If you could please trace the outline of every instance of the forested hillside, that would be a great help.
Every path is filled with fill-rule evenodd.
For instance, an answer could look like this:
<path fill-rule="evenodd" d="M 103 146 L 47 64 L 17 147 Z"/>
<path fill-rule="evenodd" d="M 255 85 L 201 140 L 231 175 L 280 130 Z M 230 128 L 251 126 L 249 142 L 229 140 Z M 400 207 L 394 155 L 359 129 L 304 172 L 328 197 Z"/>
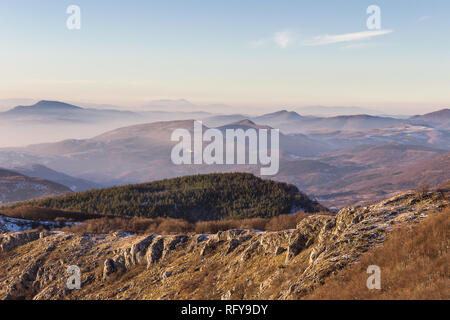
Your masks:
<path fill-rule="evenodd" d="M 294 186 L 269 180 L 265 180 L 246 173 L 227 173 L 189 176 L 152 182 L 143 184 L 131 185 L 101 189 L 30 201 L 23 203 L 16 204 L 15 207 L 26 205 L 37 207 L 80 211 L 84 213 L 104 215 L 133 216 L 153 218 L 158 217 L 180 218 L 190 221 L 201 221 L 224 219 L 238 219 L 260 217 L 272 217 L 282 214 L 300 210 L 307 212 L 316 212 L 325 209 L 316 202 L 311 200 Z"/>

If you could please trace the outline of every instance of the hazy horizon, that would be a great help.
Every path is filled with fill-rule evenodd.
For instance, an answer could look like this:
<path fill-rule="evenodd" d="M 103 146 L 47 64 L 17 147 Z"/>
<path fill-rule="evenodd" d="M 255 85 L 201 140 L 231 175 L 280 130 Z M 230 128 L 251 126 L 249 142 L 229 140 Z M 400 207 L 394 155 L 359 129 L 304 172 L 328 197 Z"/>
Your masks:
<path fill-rule="evenodd" d="M 434 1 L 431 7 L 425 1 L 412 4 L 408 1 L 377 1 L 380 11 L 380 24 L 378 30 L 369 30 L 366 24 L 370 15 L 366 12 L 372 1 L 321 2 L 291 1 L 280 3 L 261 1 L 194 2 L 187 4 L 183 1 L 106 3 L 81 0 L 76 3 L 80 9 L 80 30 L 69 30 L 67 26 L 69 1 L 36 2 L 28 0 L 19 2 L 2 0 L 0 11 L 2 76 L 0 80 L 0 99 L 27 98 L 114 105 L 135 108 L 154 100 L 182 98 L 199 105 L 222 104 L 238 109 L 247 108 L 254 114 L 305 106 L 356 106 L 391 114 L 421 114 L 450 106 L 450 79 L 449 42 L 444 40 L 450 30 L 449 1 Z"/>
<path fill-rule="evenodd" d="M 42 100 L 62 102 L 85 108 L 104 109 L 139 112 L 156 110 L 170 112 L 207 112 L 213 114 L 229 114 L 236 113 L 252 115 L 259 115 L 283 110 L 292 111 L 306 115 L 330 116 L 334 116 L 337 111 L 332 110 L 343 109 L 338 115 L 354 115 L 361 114 L 378 115 L 401 116 L 410 116 L 424 114 L 449 108 L 450 105 L 432 106 L 404 110 L 403 112 L 397 112 L 391 108 L 387 109 L 363 105 L 321 105 L 317 104 L 309 105 L 284 105 L 281 103 L 269 106 L 261 105 L 249 105 L 227 104 L 219 102 L 199 103 L 183 98 L 177 98 L 157 99 L 130 105 L 116 104 L 112 101 L 97 102 L 89 101 L 75 101 L 71 99 L 63 99 L 47 98 L 43 99 L 35 98 L 0 98 L 0 112 L 7 111 L 18 106 L 26 106 L 33 105 Z M 324 109 L 329 109 L 330 113 L 326 114 Z M 319 109 L 316 114 L 313 109 Z M 159 101 L 161 107 L 157 107 Z"/>

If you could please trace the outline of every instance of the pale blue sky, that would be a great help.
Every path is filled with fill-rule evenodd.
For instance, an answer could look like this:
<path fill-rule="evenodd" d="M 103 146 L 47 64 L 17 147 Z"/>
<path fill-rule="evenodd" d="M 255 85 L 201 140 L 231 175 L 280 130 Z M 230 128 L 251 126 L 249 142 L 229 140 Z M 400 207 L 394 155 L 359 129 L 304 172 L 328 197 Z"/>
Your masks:
<path fill-rule="evenodd" d="M 450 105 L 450 2 L 446 0 L 421 1 L 407 0 L 371 1 L 359 0 L 299 1 L 231 0 L 135 1 L 103 0 L 0 0 L 0 99 L 11 98 L 53 99 L 117 104 L 135 106 L 154 99 L 172 99 L 185 98 L 196 103 L 218 103 L 267 107 L 321 105 L 355 105 L 405 113 L 416 113 Z M 382 35 L 368 37 L 364 34 L 350 35 L 366 31 L 367 7 L 373 3 L 381 8 Z M 81 30 L 68 30 L 66 8 L 73 3 L 81 8 Z M 345 40 L 356 37 L 360 40 L 331 43 L 335 39 Z"/>

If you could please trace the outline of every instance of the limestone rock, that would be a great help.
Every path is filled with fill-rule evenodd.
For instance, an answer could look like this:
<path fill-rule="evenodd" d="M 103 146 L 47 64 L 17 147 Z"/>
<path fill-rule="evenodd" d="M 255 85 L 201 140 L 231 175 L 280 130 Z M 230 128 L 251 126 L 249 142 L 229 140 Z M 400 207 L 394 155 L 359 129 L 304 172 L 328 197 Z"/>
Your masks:
<path fill-rule="evenodd" d="M 43 233 L 35 231 L 31 231 L 29 232 L 21 232 L 8 234 L 0 236 L 0 252 L 4 251 L 8 251 L 28 243 L 36 240 L 47 235 L 47 233 Z"/>
<path fill-rule="evenodd" d="M 214 252 L 218 245 L 218 240 L 215 239 L 215 238 L 211 238 L 205 242 L 204 243 L 201 249 L 200 254 L 202 256 L 204 256 L 210 253 Z"/>
<path fill-rule="evenodd" d="M 162 237 L 157 237 L 153 242 L 146 255 L 147 257 L 147 267 L 149 268 L 151 265 L 156 263 L 162 258 L 164 249 L 164 238 Z"/>
<path fill-rule="evenodd" d="M 150 235 L 140 239 L 134 243 L 132 245 L 129 249 L 124 251 L 125 267 L 130 268 L 131 266 L 144 264 L 147 262 L 146 257 L 146 253 L 148 248 L 152 242 L 156 235 Z"/>
<path fill-rule="evenodd" d="M 260 242 L 256 241 L 253 241 L 242 254 L 240 260 L 242 262 L 244 262 L 250 259 L 252 255 L 257 250 L 260 245 Z"/>
<path fill-rule="evenodd" d="M 121 270 L 125 270 L 125 266 L 123 256 L 116 255 L 114 258 L 110 259 L 106 259 L 104 263 L 103 276 L 103 280 L 107 280 L 110 275 L 117 272 Z"/>

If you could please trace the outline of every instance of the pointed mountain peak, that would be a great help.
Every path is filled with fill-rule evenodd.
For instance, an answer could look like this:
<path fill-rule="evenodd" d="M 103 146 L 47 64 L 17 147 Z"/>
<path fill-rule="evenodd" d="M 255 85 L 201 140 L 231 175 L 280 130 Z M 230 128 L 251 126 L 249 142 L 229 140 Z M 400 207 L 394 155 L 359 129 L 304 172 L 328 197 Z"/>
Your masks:
<path fill-rule="evenodd" d="M 69 104 L 63 102 L 46 100 L 42 100 L 40 101 L 30 107 L 48 109 L 81 109 L 83 108 L 79 107 Z"/>
<path fill-rule="evenodd" d="M 265 114 L 259 117 L 260 118 L 270 118 L 274 119 L 276 118 L 280 119 L 293 120 L 302 118 L 302 116 L 296 112 L 294 111 L 288 111 L 284 109 L 282 110 L 271 113 Z"/>
<path fill-rule="evenodd" d="M 256 124 L 252 121 L 248 119 L 245 119 L 231 123 L 231 125 L 236 125 L 251 126 L 255 126 Z"/>

